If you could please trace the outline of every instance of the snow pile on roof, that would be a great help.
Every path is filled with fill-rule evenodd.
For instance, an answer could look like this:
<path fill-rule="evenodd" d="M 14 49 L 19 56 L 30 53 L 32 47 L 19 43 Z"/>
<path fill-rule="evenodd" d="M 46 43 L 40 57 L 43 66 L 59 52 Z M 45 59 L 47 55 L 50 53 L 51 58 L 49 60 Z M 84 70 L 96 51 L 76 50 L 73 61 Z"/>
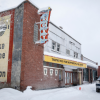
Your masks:
<path fill-rule="evenodd" d="M 49 10 L 47 9 L 51 7 L 46 7 L 44 8 L 40 8 L 38 11 L 38 13 L 42 11 L 44 11 Z"/>
<path fill-rule="evenodd" d="M 64 59 L 70 60 L 78 62 L 84 63 L 94 68 L 98 68 L 98 66 L 88 61 L 84 61 L 77 59 L 76 59 L 69 57 L 63 56 L 59 54 L 56 54 L 44 51 L 44 55 L 52 56 Z"/>
<path fill-rule="evenodd" d="M 88 61 L 84 61 L 87 65 L 93 68 L 94 68 L 98 69 L 98 65 L 95 65 L 95 64 Z"/>
<path fill-rule="evenodd" d="M 11 5 L 6 5 L 6 2 L 5 5 L 3 4 L 4 5 L 0 4 L 0 12 L 2 12 L 8 10 L 17 8 L 19 5 L 25 1 L 27 0 L 17 0 L 19 1 L 15 0 L 17 1 L 12 1 Z M 39 9 L 39 7 L 32 1 L 34 0 L 29 0 L 29 2 L 33 4 L 35 7 Z M 10 2 L 10 1 L 9 0 L 9 2 Z"/>

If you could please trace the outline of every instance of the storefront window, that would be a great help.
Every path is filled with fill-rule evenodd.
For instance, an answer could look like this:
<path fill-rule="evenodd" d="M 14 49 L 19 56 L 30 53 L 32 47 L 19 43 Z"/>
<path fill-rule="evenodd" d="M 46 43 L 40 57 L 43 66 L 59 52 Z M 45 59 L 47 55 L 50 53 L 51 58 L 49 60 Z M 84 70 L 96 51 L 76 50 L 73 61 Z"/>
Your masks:
<path fill-rule="evenodd" d="M 44 61 L 43 60 L 43 65 L 46 66 L 46 62 Z"/>
<path fill-rule="evenodd" d="M 84 70 L 83 68 L 83 80 L 85 81 L 89 81 L 89 69 L 85 68 Z"/>
<path fill-rule="evenodd" d="M 62 70 L 59 70 L 59 80 L 62 80 Z"/>

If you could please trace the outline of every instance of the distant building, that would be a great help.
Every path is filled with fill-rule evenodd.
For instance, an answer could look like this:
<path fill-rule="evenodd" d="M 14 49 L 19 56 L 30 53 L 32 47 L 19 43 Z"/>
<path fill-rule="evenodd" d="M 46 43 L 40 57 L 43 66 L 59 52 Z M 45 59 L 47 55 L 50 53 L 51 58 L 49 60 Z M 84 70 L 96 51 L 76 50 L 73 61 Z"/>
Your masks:
<path fill-rule="evenodd" d="M 87 68 L 83 69 L 83 81 L 91 82 L 96 81 L 97 77 L 97 75 L 98 63 L 91 60 L 87 58 L 82 55 L 81 56 L 83 61 L 86 61 L 87 65 Z"/>

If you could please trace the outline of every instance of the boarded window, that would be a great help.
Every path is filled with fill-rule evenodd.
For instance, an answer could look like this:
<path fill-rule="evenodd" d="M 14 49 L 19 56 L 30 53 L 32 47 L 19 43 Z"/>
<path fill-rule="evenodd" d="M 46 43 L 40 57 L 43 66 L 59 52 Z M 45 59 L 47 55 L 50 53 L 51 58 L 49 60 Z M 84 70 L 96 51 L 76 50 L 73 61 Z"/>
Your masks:
<path fill-rule="evenodd" d="M 38 25 L 34 24 L 34 37 L 33 35 L 34 39 L 33 41 L 35 42 L 38 41 Z"/>

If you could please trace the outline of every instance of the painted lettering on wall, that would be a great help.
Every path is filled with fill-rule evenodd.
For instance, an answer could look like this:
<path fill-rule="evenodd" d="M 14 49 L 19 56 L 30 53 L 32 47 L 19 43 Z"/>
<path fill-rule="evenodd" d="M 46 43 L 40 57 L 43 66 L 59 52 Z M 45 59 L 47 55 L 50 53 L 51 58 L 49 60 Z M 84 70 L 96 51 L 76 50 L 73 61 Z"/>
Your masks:
<path fill-rule="evenodd" d="M 6 76 L 6 72 L 5 71 L 1 72 L 3 71 L 0 71 L 0 77 L 5 77 Z"/>
<path fill-rule="evenodd" d="M 9 50 L 9 46 L 10 32 L 10 27 L 11 19 L 11 15 L 6 15 L 8 16 L 0 17 L 0 82 L 7 82 L 7 78 L 8 64 L 8 60 Z"/>

